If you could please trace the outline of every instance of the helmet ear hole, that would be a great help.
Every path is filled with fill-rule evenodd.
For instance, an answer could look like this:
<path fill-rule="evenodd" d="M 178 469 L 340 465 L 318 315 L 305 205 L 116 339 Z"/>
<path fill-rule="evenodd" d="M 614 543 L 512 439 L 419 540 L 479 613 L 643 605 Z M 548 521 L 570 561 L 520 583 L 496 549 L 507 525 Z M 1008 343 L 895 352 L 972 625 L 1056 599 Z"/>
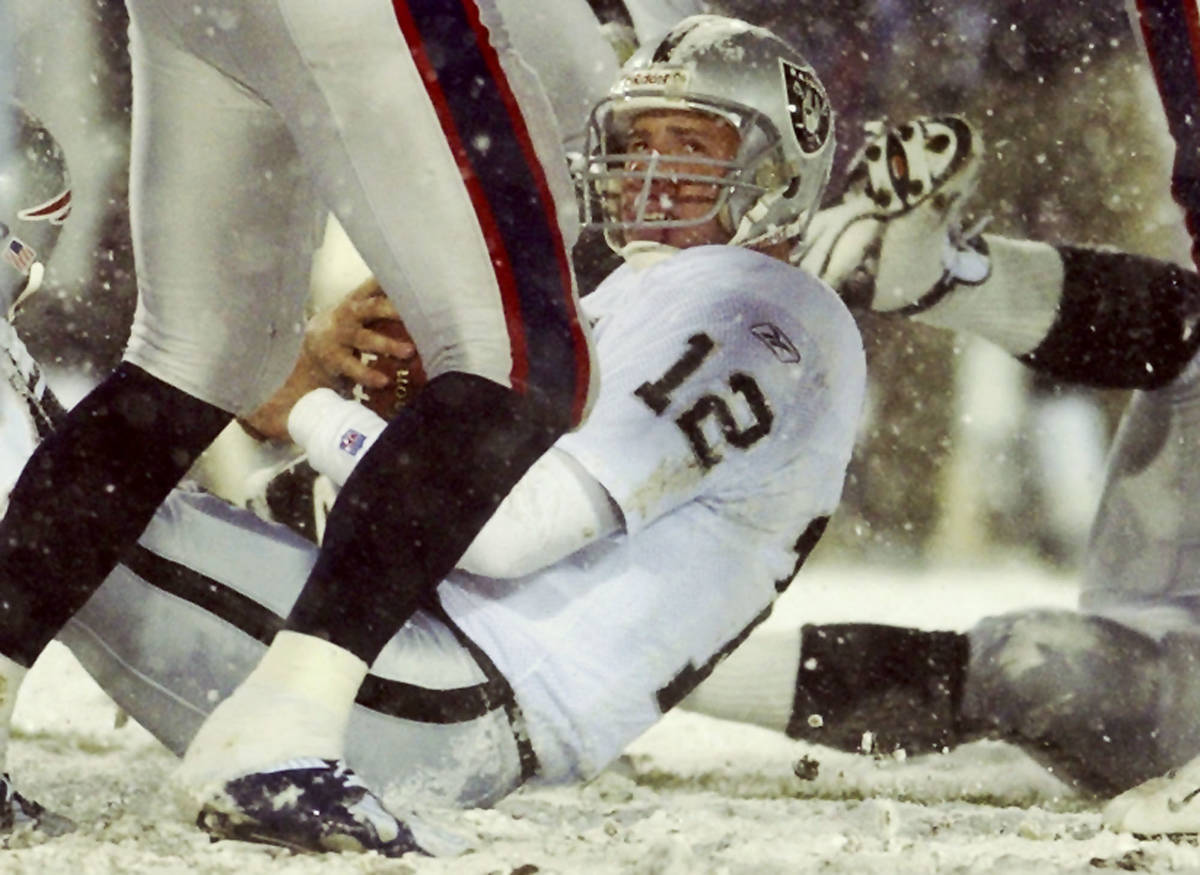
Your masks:
<path fill-rule="evenodd" d="M 761 163 L 756 169 L 754 175 L 754 184 L 768 191 L 784 187 L 785 181 L 789 179 L 788 168 L 784 167 L 779 160 L 769 160 Z"/>
<path fill-rule="evenodd" d="M 10 304 L 10 312 L 14 312 L 21 303 L 28 297 L 40 289 L 45 276 L 45 268 L 42 262 L 34 262 L 30 269 L 28 280 L 22 289 L 20 289 L 16 299 Z"/>

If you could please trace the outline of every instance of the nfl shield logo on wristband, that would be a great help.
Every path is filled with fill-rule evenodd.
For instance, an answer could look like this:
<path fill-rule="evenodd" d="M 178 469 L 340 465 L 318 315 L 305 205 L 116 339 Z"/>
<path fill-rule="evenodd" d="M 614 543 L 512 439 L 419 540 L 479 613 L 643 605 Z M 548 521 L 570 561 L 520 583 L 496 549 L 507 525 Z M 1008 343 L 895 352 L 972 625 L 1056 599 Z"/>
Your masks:
<path fill-rule="evenodd" d="M 339 441 L 339 449 L 354 457 L 363 447 L 366 441 L 366 437 L 361 433 L 353 429 L 348 429 L 342 436 Z"/>

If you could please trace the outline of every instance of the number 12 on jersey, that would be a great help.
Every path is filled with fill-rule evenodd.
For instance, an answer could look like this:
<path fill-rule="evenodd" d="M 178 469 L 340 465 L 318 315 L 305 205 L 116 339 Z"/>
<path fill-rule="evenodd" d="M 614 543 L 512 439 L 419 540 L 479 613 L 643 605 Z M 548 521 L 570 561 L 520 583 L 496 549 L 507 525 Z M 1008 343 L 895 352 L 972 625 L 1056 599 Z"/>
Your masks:
<path fill-rule="evenodd" d="M 708 470 L 724 458 L 706 434 L 705 426 L 710 420 L 714 421 L 728 444 L 739 449 L 747 449 L 768 434 L 773 422 L 773 415 L 765 397 L 753 376 L 739 371 L 728 377 L 730 395 L 710 393 L 703 395 L 675 419 L 701 466 Z M 717 346 L 707 334 L 701 333 L 689 337 L 686 351 L 657 381 L 643 383 L 633 393 L 658 415 L 663 415 L 671 405 L 671 395 L 695 373 Z M 750 415 L 750 422 L 738 422 L 728 399 L 737 394 L 743 399 Z"/>

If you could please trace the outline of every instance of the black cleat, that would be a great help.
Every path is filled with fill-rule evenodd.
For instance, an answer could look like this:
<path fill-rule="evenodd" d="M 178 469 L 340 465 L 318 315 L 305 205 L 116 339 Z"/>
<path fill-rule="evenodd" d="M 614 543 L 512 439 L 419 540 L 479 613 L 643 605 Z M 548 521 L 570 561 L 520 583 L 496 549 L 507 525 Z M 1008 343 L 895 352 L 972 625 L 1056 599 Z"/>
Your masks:
<path fill-rule="evenodd" d="M 76 827 L 75 823 L 66 817 L 47 810 L 41 805 L 25 797 L 16 791 L 9 776 L 5 773 L 0 773 L 0 833 L 6 834 L 27 828 L 37 830 L 49 836 L 58 836 L 73 831 Z"/>
<path fill-rule="evenodd" d="M 425 854 L 407 825 L 391 814 L 353 771 L 339 760 L 301 760 L 277 771 L 251 773 L 225 783 L 223 791 L 202 806 L 196 824 L 216 839 L 230 839 L 269 844 L 304 852 L 376 852 L 393 858 L 411 852 Z"/>

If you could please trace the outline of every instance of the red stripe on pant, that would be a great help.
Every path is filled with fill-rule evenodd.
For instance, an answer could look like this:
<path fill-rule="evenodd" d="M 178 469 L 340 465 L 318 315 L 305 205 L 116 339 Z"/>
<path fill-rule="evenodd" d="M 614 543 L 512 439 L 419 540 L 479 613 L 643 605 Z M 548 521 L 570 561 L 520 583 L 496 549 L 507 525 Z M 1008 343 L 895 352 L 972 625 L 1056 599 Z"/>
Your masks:
<path fill-rule="evenodd" d="M 538 187 L 538 195 L 547 219 L 547 223 L 557 242 L 558 267 L 562 288 L 566 297 L 562 304 L 569 313 L 577 309 L 573 296 L 573 273 L 557 219 L 557 205 L 518 103 L 510 88 L 499 59 L 491 44 L 489 34 L 479 17 L 477 6 L 470 0 L 462 1 L 482 55 L 490 70 L 509 115 L 515 135 Z M 588 345 L 580 322 L 575 318 L 572 325 L 572 340 L 582 373 L 577 374 L 575 398 L 572 407 L 572 422 L 577 423 L 581 420 L 589 382 L 589 360 Z"/>
<path fill-rule="evenodd" d="M 524 385 L 529 370 L 526 340 L 524 336 L 518 294 L 509 256 L 488 200 L 455 124 L 446 97 L 441 88 L 435 69 L 425 49 L 421 34 L 405 0 L 392 0 L 396 18 L 457 164 L 486 243 L 500 291 L 513 359 L 510 377 L 514 388 Z"/>

